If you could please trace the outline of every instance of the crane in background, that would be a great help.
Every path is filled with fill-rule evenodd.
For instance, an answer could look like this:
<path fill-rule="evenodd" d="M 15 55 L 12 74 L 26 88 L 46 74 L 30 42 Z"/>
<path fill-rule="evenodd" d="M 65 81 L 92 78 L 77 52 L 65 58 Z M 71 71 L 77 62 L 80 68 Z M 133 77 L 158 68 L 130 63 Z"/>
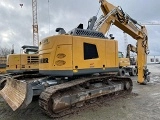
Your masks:
<path fill-rule="evenodd" d="M 33 26 L 33 46 L 38 46 L 39 42 L 39 37 L 38 30 L 38 26 L 37 13 L 37 0 L 32 0 L 32 13 L 33 23 L 32 28 Z M 22 9 L 23 5 L 22 2 L 21 4 L 19 4 Z"/>
<path fill-rule="evenodd" d="M 38 46 L 39 42 L 39 38 L 38 29 L 38 25 L 37 12 L 37 0 L 32 0 L 32 9 L 33 23 L 33 44 L 34 46 Z"/>
<path fill-rule="evenodd" d="M 32 24 L 33 28 L 33 44 L 34 46 L 38 46 L 39 44 L 39 40 L 38 27 L 38 23 L 37 12 L 38 14 L 37 9 L 37 0 L 32 0 L 32 11 L 33 25 Z M 49 0 L 48 1 L 48 17 L 49 15 Z M 50 31 L 50 16 L 49 18 L 49 33 Z M 20 4 L 21 8 L 23 5 L 24 4 Z"/>
<path fill-rule="evenodd" d="M 125 55 L 127 53 L 127 49 L 128 43 L 127 34 L 124 32 L 123 31 L 124 37 L 124 41 L 125 53 L 124 51 Z M 160 22 L 147 22 L 145 23 L 139 23 L 142 25 L 160 25 Z"/>

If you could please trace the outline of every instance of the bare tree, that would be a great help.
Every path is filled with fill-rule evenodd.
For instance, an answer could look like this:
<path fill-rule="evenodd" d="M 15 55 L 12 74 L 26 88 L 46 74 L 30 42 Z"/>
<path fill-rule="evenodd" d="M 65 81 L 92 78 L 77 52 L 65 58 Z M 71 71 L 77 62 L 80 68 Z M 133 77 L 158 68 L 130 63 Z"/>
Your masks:
<path fill-rule="evenodd" d="M 5 57 L 9 54 L 11 53 L 11 49 L 9 48 L 4 47 L 0 47 L 0 56 L 5 56 Z"/>

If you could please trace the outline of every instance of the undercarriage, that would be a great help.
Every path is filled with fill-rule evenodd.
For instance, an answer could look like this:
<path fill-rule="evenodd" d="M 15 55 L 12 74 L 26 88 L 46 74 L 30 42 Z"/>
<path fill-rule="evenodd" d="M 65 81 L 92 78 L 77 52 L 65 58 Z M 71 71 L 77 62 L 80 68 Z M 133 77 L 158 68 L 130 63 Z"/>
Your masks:
<path fill-rule="evenodd" d="M 55 118 L 64 116 L 70 114 L 74 112 L 80 108 L 88 105 L 95 102 L 96 101 L 100 98 L 104 97 L 107 100 L 106 98 L 117 95 L 119 96 L 129 94 L 132 90 L 132 82 L 130 78 L 105 75 L 94 75 L 82 77 L 82 76 L 71 78 L 57 78 L 50 76 L 45 76 L 38 74 L 24 74 L 22 75 L 12 75 L 4 77 L 1 81 L 1 89 L 0 93 L 3 97 L 5 100 L 14 111 L 18 109 L 26 108 L 31 102 L 33 97 L 39 95 L 39 104 L 41 108 L 45 113 L 51 117 Z"/>

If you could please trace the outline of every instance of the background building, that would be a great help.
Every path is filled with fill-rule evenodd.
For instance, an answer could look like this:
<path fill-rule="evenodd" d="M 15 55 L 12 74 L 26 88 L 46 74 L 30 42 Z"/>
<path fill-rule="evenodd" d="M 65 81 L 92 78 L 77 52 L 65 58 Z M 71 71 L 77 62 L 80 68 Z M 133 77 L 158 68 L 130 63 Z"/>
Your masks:
<path fill-rule="evenodd" d="M 148 55 L 147 58 L 147 62 L 148 64 L 155 63 L 159 63 L 160 65 L 160 56 L 156 56 Z"/>

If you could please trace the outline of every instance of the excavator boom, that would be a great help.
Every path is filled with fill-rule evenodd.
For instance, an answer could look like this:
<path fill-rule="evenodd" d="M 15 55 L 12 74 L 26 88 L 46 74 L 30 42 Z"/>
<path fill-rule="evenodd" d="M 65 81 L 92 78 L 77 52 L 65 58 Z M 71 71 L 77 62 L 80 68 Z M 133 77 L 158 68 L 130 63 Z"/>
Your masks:
<path fill-rule="evenodd" d="M 120 7 L 116 7 L 113 5 L 109 3 L 105 0 L 100 0 L 101 8 L 103 12 L 103 16 L 101 16 L 94 26 L 94 30 L 102 32 L 104 34 L 107 32 L 112 24 L 116 26 L 136 40 L 137 40 L 137 50 L 138 72 L 138 82 L 142 84 L 146 84 L 149 80 L 149 74 L 146 63 L 147 62 L 146 59 L 148 52 L 148 41 L 147 30 L 145 26 L 141 26 L 137 21 L 132 18 L 127 14 L 123 12 L 123 11 Z"/>

